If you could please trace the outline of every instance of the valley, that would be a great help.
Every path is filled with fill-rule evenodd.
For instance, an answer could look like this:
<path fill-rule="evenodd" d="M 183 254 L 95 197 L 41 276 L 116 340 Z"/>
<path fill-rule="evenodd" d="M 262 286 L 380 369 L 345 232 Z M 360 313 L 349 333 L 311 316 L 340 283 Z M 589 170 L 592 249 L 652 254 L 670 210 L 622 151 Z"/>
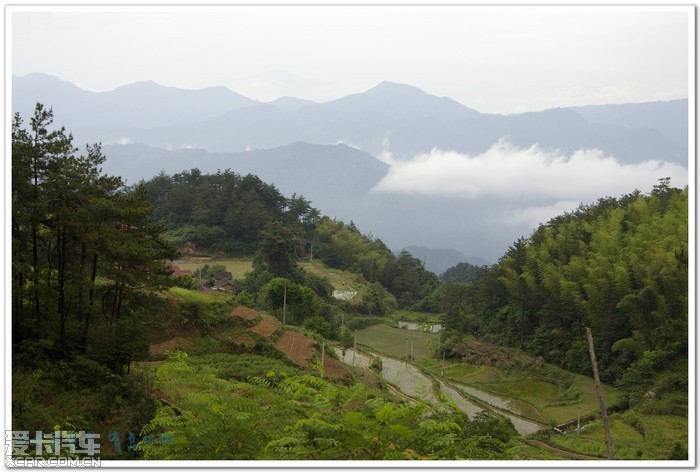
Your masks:
<path fill-rule="evenodd" d="M 14 107 L 26 107 L 29 95 L 56 99 L 76 122 L 76 137 L 54 124 L 54 111 L 38 103 L 26 122 L 18 115 L 12 126 L 12 427 L 20 431 L 96 431 L 104 441 L 104 460 L 346 461 L 569 461 L 606 459 L 605 432 L 585 332 L 591 330 L 612 432 L 614 461 L 689 461 L 692 405 L 689 274 L 695 269 L 689 227 L 688 149 L 654 114 L 682 122 L 688 100 L 597 108 L 553 109 L 514 115 L 488 115 L 408 85 L 384 82 L 368 90 L 324 103 L 289 100 L 261 104 L 223 89 L 186 91 L 145 83 L 91 95 L 53 78 L 37 75 L 16 79 Z M 131 121 L 137 96 L 151 112 Z M 108 143 L 79 149 L 80 140 L 96 136 Z M 159 112 L 157 100 L 173 102 Z"/>
<path fill-rule="evenodd" d="M 165 358 L 179 351 L 188 353 L 187 362 L 196 365 L 211 365 L 212 353 L 224 349 L 222 342 L 235 341 L 239 354 L 227 357 L 233 361 L 244 352 L 256 352 L 257 339 L 272 341 L 287 363 L 322 377 L 353 384 L 368 382 L 400 401 L 426 405 L 428 409 L 443 412 L 458 411 L 473 420 L 486 411 L 506 418 L 512 423 L 520 438 L 516 440 L 521 459 L 602 460 L 605 456 L 604 441 L 593 377 L 571 373 L 536 359 L 519 350 L 495 345 L 472 338 L 466 341 L 469 354 L 462 360 L 440 358 L 441 334 L 399 328 L 397 318 L 426 320 L 421 323 L 428 327 L 435 315 L 428 313 L 397 313 L 375 320 L 376 324 L 356 331 L 353 341 L 357 350 L 292 329 L 283 330 L 280 321 L 250 309 L 237 308 L 229 315 L 234 325 L 221 325 L 204 338 L 191 338 L 192 332 L 173 339 Z M 620 390 L 606 385 L 604 391 L 611 417 L 616 456 L 621 459 L 636 460 L 656 457 L 663 452 L 658 446 L 683 437 L 683 423 L 677 423 L 670 417 L 621 408 L 624 396 Z M 353 274 L 328 268 L 318 262 L 305 262 L 305 269 L 327 277 L 336 287 L 352 283 Z M 281 364 L 275 371 L 263 365 L 248 371 L 229 370 L 230 374 L 242 379 L 254 371 L 268 376 L 289 370 Z M 229 269 L 252 267 L 252 261 L 244 259 L 214 259 L 206 262 L 225 266 Z M 174 408 L 185 407 L 187 400 L 175 391 L 158 390 Z M 200 261 L 181 264 L 186 267 L 201 268 L 204 261 Z M 152 368 L 154 361 L 146 361 L 142 366 Z M 271 329 L 261 329 L 268 322 Z"/>

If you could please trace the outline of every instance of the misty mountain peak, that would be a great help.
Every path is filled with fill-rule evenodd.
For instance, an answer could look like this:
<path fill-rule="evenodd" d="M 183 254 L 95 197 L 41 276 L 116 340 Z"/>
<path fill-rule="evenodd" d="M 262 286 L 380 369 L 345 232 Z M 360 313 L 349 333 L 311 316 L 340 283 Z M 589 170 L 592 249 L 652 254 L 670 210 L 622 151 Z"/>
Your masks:
<path fill-rule="evenodd" d="M 292 112 L 304 107 L 317 105 L 317 103 L 313 101 L 309 100 L 301 99 L 294 97 L 287 96 L 282 96 L 268 103 L 284 111 L 288 112 Z"/>
<path fill-rule="evenodd" d="M 113 92 L 130 90 L 147 91 L 159 89 L 170 88 L 175 89 L 175 87 L 169 87 L 161 85 L 152 80 L 148 80 L 144 81 L 141 81 L 128 84 L 117 87 Z"/>
<path fill-rule="evenodd" d="M 427 96 L 427 93 L 420 89 L 416 87 L 406 84 L 388 81 L 383 81 L 368 91 L 369 92 L 375 91 L 376 92 L 409 92 L 422 94 Z"/>
<path fill-rule="evenodd" d="M 57 76 L 43 73 L 32 73 L 22 76 L 12 75 L 12 82 L 13 88 L 17 87 L 35 90 L 39 93 L 55 90 L 68 90 L 76 92 L 83 92 L 81 89 L 72 83 L 64 80 Z"/>
<path fill-rule="evenodd" d="M 429 117 L 451 120 L 476 117 L 479 113 L 449 98 L 433 96 L 414 86 L 384 81 L 364 92 L 347 96 L 322 105 L 326 110 L 335 113 L 343 113 L 358 114 L 354 117 L 363 121 L 370 120 L 377 122 L 381 122 Z"/>

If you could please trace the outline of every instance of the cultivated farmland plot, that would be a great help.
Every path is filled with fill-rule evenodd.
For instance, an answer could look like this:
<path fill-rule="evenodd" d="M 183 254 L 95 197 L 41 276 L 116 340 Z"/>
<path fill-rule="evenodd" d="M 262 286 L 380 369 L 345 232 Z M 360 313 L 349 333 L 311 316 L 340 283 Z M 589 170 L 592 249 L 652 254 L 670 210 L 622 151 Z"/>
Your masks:
<path fill-rule="evenodd" d="M 377 324 L 357 332 L 357 342 L 372 349 L 372 350 L 397 358 L 405 358 L 407 354 L 412 352 L 414 360 L 419 360 L 431 356 L 431 347 L 436 346 L 439 341 L 439 335 L 426 332 L 407 330 L 389 326 L 385 324 Z"/>
<path fill-rule="evenodd" d="M 425 374 L 408 362 L 384 356 L 373 356 L 379 358 L 382 362 L 382 369 L 381 374 L 382 378 L 394 386 L 407 396 L 439 408 L 446 406 L 436 394 L 433 388 L 433 378 Z M 470 418 L 474 418 L 483 408 L 470 401 L 460 394 L 457 389 L 438 379 L 437 383 L 446 400 L 452 403 Z M 373 357 L 360 352 L 355 352 L 351 349 L 334 348 L 336 352 L 343 362 L 352 365 L 353 359 L 356 367 L 368 368 L 371 364 Z M 509 418 L 520 435 L 526 435 L 531 434 L 545 428 L 545 426 L 508 413 L 503 411 L 496 412 Z M 495 403 L 506 403 L 497 397 L 481 392 Z"/>
<path fill-rule="evenodd" d="M 413 331 L 417 331 L 433 333 L 439 333 L 442 329 L 442 325 L 439 323 L 421 323 L 415 322 L 399 321 L 398 326 L 399 328 Z"/>
<path fill-rule="evenodd" d="M 275 344 L 275 346 L 296 364 L 302 367 L 307 368 L 313 355 L 312 347 L 314 343 L 301 332 L 287 330 L 282 334 Z"/>
<path fill-rule="evenodd" d="M 202 258 L 189 258 L 172 262 L 177 265 L 183 270 L 192 270 L 192 272 L 202 268 L 206 263 L 210 266 L 215 264 L 225 266 L 227 271 L 231 273 L 236 280 L 244 277 L 246 273 L 252 271 L 252 259 L 242 259 L 234 258 L 224 259 Z"/>

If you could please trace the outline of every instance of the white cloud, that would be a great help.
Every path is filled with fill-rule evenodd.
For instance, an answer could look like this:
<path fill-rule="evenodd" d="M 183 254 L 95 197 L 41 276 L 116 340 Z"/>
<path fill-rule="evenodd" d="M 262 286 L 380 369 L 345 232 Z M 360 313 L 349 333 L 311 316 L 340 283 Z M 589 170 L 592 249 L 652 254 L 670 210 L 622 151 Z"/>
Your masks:
<path fill-rule="evenodd" d="M 389 137 L 389 133 L 386 133 L 382 141 L 382 151 L 376 156 L 378 160 L 388 165 L 393 166 L 400 162 L 393 158 L 393 154 L 390 150 L 391 144 Z"/>
<path fill-rule="evenodd" d="M 359 146 L 352 143 L 348 141 L 344 140 L 341 139 L 336 142 L 336 144 L 342 144 L 357 150 L 361 150 L 363 149 Z"/>
<path fill-rule="evenodd" d="M 535 145 L 529 148 L 518 148 L 501 139 L 484 153 L 473 156 L 435 149 L 431 153 L 419 155 L 406 162 L 394 162 L 386 175 L 373 190 L 377 192 L 457 197 L 474 199 L 492 196 L 508 198 L 529 197 L 547 198 L 557 201 L 593 201 L 604 196 L 616 196 L 636 190 L 649 191 L 659 178 L 670 177 L 674 186 L 687 186 L 688 176 L 687 169 L 678 164 L 655 160 L 634 164 L 624 164 L 596 149 L 579 150 L 569 157 L 559 152 L 545 151 Z"/>
<path fill-rule="evenodd" d="M 512 226 L 524 224 L 530 227 L 535 227 L 539 224 L 548 221 L 552 218 L 574 210 L 581 204 L 577 201 L 558 201 L 552 205 L 534 206 L 530 206 L 523 209 L 516 209 L 510 208 L 503 211 L 501 216 L 503 221 Z"/>

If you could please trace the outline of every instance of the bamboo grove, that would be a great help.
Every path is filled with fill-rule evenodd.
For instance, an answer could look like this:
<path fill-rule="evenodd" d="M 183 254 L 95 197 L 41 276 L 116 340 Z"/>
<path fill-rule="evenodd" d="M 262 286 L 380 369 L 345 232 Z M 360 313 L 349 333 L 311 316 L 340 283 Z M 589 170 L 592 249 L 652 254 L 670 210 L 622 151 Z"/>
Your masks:
<path fill-rule="evenodd" d="M 604 381 L 624 386 L 647 386 L 659 371 L 676 368 L 681 378 L 679 386 L 687 385 L 688 299 L 688 189 L 672 188 L 668 179 L 663 178 L 647 196 L 638 191 L 620 198 L 606 198 L 555 218 L 539 226 L 529 238 L 518 239 L 494 266 L 484 269 L 474 283 L 464 285 L 450 284 L 444 287 L 448 327 L 455 333 L 477 334 L 495 342 L 518 347 L 569 370 L 590 375 L 590 365 L 586 352 L 585 326 L 593 330 Z"/>

